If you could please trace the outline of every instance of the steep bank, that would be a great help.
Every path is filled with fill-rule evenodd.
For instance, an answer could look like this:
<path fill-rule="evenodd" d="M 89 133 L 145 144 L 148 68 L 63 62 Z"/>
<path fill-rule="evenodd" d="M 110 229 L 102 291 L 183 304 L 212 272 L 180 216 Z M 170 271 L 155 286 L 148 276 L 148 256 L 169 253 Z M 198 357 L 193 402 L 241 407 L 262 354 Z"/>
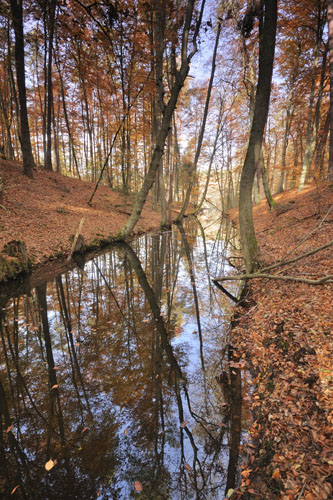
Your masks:
<path fill-rule="evenodd" d="M 242 484 L 232 498 L 269 500 L 273 499 L 294 500 L 324 500 L 332 498 L 333 400 L 333 350 L 332 345 L 333 323 L 333 283 L 312 286 L 304 283 L 266 279 L 254 279 L 249 281 L 250 291 L 250 309 L 246 310 L 238 307 L 240 315 L 232 332 L 232 343 L 239 351 L 239 356 L 245 358 L 255 379 L 254 393 L 247 396 L 251 398 L 254 418 L 250 432 L 252 440 L 246 451 L 248 458 L 242 473 Z M 262 258 L 266 265 L 270 265 L 286 257 L 290 259 L 326 244 L 333 239 L 333 185 L 320 185 L 299 193 L 295 190 L 279 196 L 277 209 L 270 214 L 265 202 L 254 208 L 255 227 Z M 280 274 L 314 280 L 333 273 L 333 251 L 332 246 L 294 263 L 274 270 L 270 274 Z"/>
<path fill-rule="evenodd" d="M 133 200 L 133 196 L 127 196 L 106 186 L 100 186 L 90 207 L 87 202 L 92 192 L 94 184 L 70 178 L 38 168 L 34 172 L 34 178 L 30 179 L 24 176 L 21 163 L 0 159 L 0 175 L 1 183 L 0 206 L 0 252 L 6 243 L 13 240 L 21 240 L 25 242 L 27 249 L 28 257 L 32 259 L 33 265 L 38 265 L 50 259 L 68 255 L 71 248 L 70 235 L 76 233 L 81 219 L 85 218 L 81 232 L 88 246 L 97 245 L 111 234 L 115 235 L 124 224 L 130 213 Z M 136 233 L 160 228 L 160 214 L 152 209 L 149 199 L 145 206 L 140 220 L 135 229 Z"/>

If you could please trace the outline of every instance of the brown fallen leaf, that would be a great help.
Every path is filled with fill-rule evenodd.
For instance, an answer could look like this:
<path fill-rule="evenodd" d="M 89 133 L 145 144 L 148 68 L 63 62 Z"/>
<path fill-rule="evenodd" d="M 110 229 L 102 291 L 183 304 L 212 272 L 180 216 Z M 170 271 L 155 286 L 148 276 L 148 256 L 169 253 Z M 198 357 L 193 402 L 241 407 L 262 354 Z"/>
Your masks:
<path fill-rule="evenodd" d="M 6 429 L 6 433 L 8 433 L 13 429 L 13 425 L 11 425 Z"/>
<path fill-rule="evenodd" d="M 80 432 L 82 433 L 86 432 L 88 429 L 88 427 L 86 427 Z"/>
<path fill-rule="evenodd" d="M 19 485 L 16 485 L 11 492 L 11 494 L 12 496 L 19 487 Z"/>
<path fill-rule="evenodd" d="M 180 424 L 181 429 L 182 428 L 186 427 L 187 423 L 188 422 L 184 421 Z"/>
<path fill-rule="evenodd" d="M 192 470 L 189 464 L 187 464 L 186 462 L 185 467 L 188 471 L 192 471 Z"/>
<path fill-rule="evenodd" d="M 60 386 L 57 384 L 56 384 L 52 386 L 51 389 L 56 389 Z"/>

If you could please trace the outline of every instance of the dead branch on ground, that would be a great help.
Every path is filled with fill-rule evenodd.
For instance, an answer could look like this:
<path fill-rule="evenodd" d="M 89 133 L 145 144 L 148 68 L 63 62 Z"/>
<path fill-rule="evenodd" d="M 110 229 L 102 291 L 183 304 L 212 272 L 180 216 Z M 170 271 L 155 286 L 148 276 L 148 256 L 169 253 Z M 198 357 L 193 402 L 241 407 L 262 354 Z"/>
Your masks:
<path fill-rule="evenodd" d="M 250 274 L 244 274 L 233 276 L 222 276 L 216 278 L 212 281 L 217 282 L 231 280 L 243 280 L 248 279 L 263 278 L 287 281 L 294 281 L 303 283 L 311 285 L 319 285 L 330 282 L 333 282 L 333 275 L 327 275 L 323 277 L 316 280 L 306 279 L 306 278 L 290 276 L 278 275 L 274 275 L 266 274 L 266 272 L 279 267 L 296 262 L 300 260 L 316 253 L 320 251 L 333 245 L 333 239 L 326 244 L 316 248 L 297 257 L 293 259 L 286 261 L 281 261 L 271 266 L 266 267 L 260 270 L 261 272 Z"/>

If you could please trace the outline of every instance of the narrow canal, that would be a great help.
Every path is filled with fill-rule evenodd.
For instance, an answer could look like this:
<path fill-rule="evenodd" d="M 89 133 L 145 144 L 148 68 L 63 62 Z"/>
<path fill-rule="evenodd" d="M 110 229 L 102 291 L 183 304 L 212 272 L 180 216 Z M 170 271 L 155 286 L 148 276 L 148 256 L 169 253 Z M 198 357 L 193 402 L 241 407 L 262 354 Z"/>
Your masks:
<path fill-rule="evenodd" d="M 224 228 L 212 231 L 213 239 L 195 219 L 187 223 L 185 231 L 174 226 L 171 231 L 140 237 L 128 245 L 117 246 L 48 280 L 33 277 L 17 284 L 0 290 L 0 329 L 1 333 L 0 362 L 1 441 L 0 446 L 0 497 L 6 499 L 81 499 L 221 500 L 238 481 L 242 442 L 247 430 L 247 410 L 241 399 L 242 385 L 247 382 L 229 348 L 228 333 L 233 304 L 211 283 L 211 278 L 231 271 L 226 257 L 235 255 L 236 237 Z M 236 285 L 230 285 L 228 289 L 237 295 Z"/>

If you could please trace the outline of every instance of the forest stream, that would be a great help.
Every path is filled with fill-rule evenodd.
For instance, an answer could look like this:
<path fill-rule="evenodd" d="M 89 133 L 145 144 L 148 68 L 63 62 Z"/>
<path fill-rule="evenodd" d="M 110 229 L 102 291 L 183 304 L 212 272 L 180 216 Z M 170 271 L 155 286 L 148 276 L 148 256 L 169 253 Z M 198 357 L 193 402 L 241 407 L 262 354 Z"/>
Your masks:
<path fill-rule="evenodd" d="M 1 332 L 0 363 L 0 396 L 3 428 L 0 449 L 0 498 L 42 499 L 129 499 L 220 500 L 239 482 L 242 442 L 246 439 L 249 417 L 247 406 L 241 399 L 242 387 L 247 381 L 227 340 L 234 303 L 212 284 L 212 278 L 232 271 L 227 257 L 237 253 L 237 238 L 230 227 L 208 232 L 194 219 L 187 222 L 185 230 L 174 225 L 171 231 L 141 236 L 132 242 L 113 247 L 48 280 L 29 278 L 0 290 L 0 328 Z M 235 296 L 238 292 L 237 285 L 227 285 Z"/>

